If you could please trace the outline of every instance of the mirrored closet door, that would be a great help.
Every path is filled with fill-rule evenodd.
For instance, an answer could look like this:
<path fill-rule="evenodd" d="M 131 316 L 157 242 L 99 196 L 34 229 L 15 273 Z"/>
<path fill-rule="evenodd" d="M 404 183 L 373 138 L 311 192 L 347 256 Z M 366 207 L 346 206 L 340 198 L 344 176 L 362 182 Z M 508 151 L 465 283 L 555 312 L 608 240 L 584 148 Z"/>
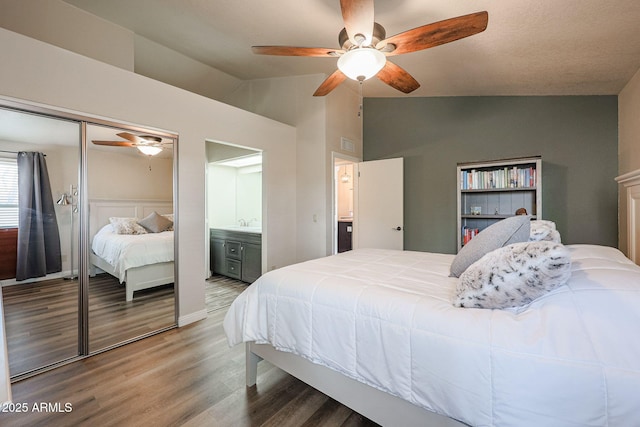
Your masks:
<path fill-rule="evenodd" d="M 12 379 L 19 379 L 67 360 L 85 356 L 139 339 L 176 326 L 175 241 L 174 237 L 175 159 L 176 136 L 165 132 L 109 122 L 0 100 L 0 240 L 0 277 L 10 373 Z"/>
<path fill-rule="evenodd" d="M 15 377 L 79 355 L 79 329 L 78 232 L 78 179 L 80 163 L 81 122 L 4 108 L 0 108 L 0 237 L 2 250 L 0 257 L 3 307 L 10 375 Z"/>
<path fill-rule="evenodd" d="M 91 248 L 89 266 L 89 351 L 94 352 L 175 324 L 173 194 L 173 140 L 163 136 L 100 125 L 90 124 L 87 128 L 87 191 L 89 210 L 89 236 Z"/>

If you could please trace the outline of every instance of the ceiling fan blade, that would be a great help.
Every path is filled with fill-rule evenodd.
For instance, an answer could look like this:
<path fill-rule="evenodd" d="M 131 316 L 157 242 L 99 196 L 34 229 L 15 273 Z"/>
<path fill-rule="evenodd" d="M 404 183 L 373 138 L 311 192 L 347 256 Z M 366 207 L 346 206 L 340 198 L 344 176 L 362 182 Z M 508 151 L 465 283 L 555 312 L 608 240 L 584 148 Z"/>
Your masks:
<path fill-rule="evenodd" d="M 92 140 L 92 143 L 96 145 L 116 146 L 125 147 L 131 147 L 135 146 L 135 143 L 130 142 L 126 141 L 108 141 Z"/>
<path fill-rule="evenodd" d="M 399 66 L 389 61 L 387 61 L 384 67 L 380 70 L 376 76 L 378 78 L 385 83 L 398 90 L 405 93 L 409 93 L 420 87 L 420 85 L 409 73 Z"/>
<path fill-rule="evenodd" d="M 117 134 L 117 136 L 118 136 L 129 141 L 133 143 L 138 143 L 145 142 L 143 139 L 137 136 L 127 132 L 122 132 Z"/>
<path fill-rule="evenodd" d="M 327 57 L 325 56 L 336 57 L 345 52 L 339 49 L 319 48 L 300 47 L 282 46 L 253 46 L 252 49 L 253 53 L 258 54 L 267 55 L 290 56 Z"/>
<path fill-rule="evenodd" d="M 317 89 L 312 96 L 325 96 L 343 82 L 347 78 L 345 74 L 344 74 L 339 70 L 337 70 L 327 78 Z"/>
<path fill-rule="evenodd" d="M 488 13 L 484 11 L 436 22 L 419 27 L 390 37 L 378 43 L 376 47 L 380 49 L 388 44 L 392 44 L 396 46 L 395 50 L 384 53 L 388 56 L 396 55 L 413 52 L 437 46 L 470 36 L 481 32 L 486 29 L 488 21 Z"/>
<path fill-rule="evenodd" d="M 350 40 L 354 45 L 358 46 L 364 42 L 364 46 L 371 44 L 374 24 L 374 4 L 373 0 L 341 0 L 341 9 L 346 31 Z M 364 40 L 358 41 L 357 34 L 363 34 Z"/>

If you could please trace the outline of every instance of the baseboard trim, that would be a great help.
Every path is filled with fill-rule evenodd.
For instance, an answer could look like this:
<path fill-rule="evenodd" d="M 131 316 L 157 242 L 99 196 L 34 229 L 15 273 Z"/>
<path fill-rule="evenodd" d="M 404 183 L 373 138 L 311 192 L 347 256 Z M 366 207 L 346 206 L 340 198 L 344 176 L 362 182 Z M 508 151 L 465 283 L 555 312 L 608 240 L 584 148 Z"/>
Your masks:
<path fill-rule="evenodd" d="M 207 318 L 208 314 L 206 308 L 205 309 L 185 315 L 186 316 L 179 316 L 178 321 L 178 327 L 182 327 L 187 325 Z"/>

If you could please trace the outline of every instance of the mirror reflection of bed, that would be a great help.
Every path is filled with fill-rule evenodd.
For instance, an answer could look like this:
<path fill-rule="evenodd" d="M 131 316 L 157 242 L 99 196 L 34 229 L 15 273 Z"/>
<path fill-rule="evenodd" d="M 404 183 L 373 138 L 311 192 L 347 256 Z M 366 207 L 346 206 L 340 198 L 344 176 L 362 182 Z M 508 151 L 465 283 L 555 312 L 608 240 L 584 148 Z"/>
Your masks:
<path fill-rule="evenodd" d="M 90 252 L 89 267 L 90 280 L 89 287 L 89 321 L 90 351 L 96 351 L 175 324 L 173 210 L 173 146 L 164 144 L 160 153 L 152 156 L 144 154 L 134 146 L 113 146 L 92 144 L 92 141 L 125 141 L 118 134 L 124 130 L 90 124 L 87 129 L 89 225 Z"/>

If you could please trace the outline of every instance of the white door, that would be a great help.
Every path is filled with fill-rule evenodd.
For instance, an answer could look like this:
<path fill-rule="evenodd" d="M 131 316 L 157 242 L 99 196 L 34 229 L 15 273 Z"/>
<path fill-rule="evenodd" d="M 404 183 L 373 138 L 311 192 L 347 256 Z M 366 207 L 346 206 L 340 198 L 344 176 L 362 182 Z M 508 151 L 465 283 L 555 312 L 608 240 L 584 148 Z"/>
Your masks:
<path fill-rule="evenodd" d="M 354 186 L 354 215 L 353 248 L 377 248 L 402 250 L 404 229 L 403 222 L 403 158 L 390 159 L 357 163 L 355 176 L 356 182 Z"/>

